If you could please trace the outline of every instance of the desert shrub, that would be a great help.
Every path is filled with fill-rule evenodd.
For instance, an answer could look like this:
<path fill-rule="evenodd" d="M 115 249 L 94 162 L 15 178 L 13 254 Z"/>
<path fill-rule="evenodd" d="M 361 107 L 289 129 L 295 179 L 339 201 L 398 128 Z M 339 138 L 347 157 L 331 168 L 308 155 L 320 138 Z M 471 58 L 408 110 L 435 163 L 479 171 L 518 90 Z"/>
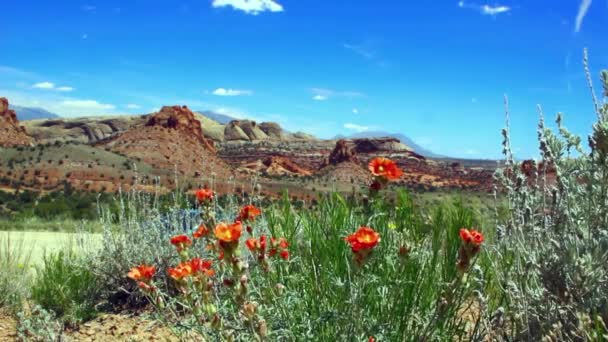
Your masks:
<path fill-rule="evenodd" d="M 0 310 L 5 310 L 14 315 L 21 310 L 24 303 L 29 294 L 28 290 L 31 279 L 29 269 L 29 264 L 31 251 L 25 248 L 22 239 L 18 240 L 12 239 L 7 235 L 0 236 Z"/>
<path fill-rule="evenodd" d="M 496 233 L 498 239 L 493 262 L 497 271 L 497 280 L 504 292 L 504 324 L 497 326 L 496 333 L 526 340 L 599 340 L 606 339 L 608 315 L 608 193 L 608 103 L 599 104 L 594 96 L 595 111 L 598 119 L 589 138 L 589 149 L 584 148 L 581 138 L 570 133 L 563 125 L 561 113 L 556 116 L 557 134 L 545 126 L 542 111 L 539 106 L 541 118 L 538 130 L 540 160 L 533 163 L 527 174 L 523 172 L 521 163 L 515 161 L 511 152 L 508 127 L 503 132 L 506 167 L 496 175 L 500 185 L 506 192 L 510 212 L 506 220 L 499 220 Z M 604 93 L 608 97 L 608 74 L 605 70 L 602 74 Z"/>
<path fill-rule="evenodd" d="M 176 191 L 173 203 L 168 204 L 159 196 L 133 190 L 126 194 L 119 194 L 117 206 L 112 208 L 107 207 L 101 211 L 101 223 L 103 227 L 102 245 L 92 259 L 91 266 L 99 276 L 102 282 L 103 297 L 114 305 L 124 305 L 139 306 L 143 297 L 136 292 L 131 295 L 135 287 L 125 276 L 133 264 L 150 263 L 166 269 L 170 265 L 176 260 L 173 249 L 165 243 L 171 236 L 181 232 L 193 229 L 196 224 L 195 219 L 198 213 L 191 214 L 181 209 L 180 199 L 181 195 Z M 160 274 L 161 282 L 166 283 L 167 274 Z"/>
<path fill-rule="evenodd" d="M 72 251 L 66 248 L 56 253 L 45 255 L 41 266 L 37 267 L 37 274 L 32 285 L 31 294 L 32 300 L 46 310 L 51 311 L 65 323 L 70 326 L 90 319 L 96 315 L 95 305 L 99 298 L 99 284 L 95 275 L 84 260 Z"/>
<path fill-rule="evenodd" d="M 37 342 L 60 341 L 62 327 L 53 314 L 39 306 L 35 305 L 30 311 L 29 313 L 21 312 L 17 313 L 17 336 L 20 341 L 33 341 Z"/>

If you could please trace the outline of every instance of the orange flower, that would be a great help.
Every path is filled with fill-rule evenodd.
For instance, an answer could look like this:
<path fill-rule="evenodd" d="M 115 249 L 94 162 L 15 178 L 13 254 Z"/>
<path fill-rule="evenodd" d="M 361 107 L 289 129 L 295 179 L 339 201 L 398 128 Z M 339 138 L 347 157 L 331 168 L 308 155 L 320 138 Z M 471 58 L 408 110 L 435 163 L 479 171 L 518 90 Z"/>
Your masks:
<path fill-rule="evenodd" d="M 211 269 L 213 263 L 209 260 L 203 260 L 199 258 L 193 258 L 193 259 L 189 261 L 190 268 L 192 269 L 192 273 L 199 273 L 204 274 L 207 276 L 213 276 L 215 273 L 213 269 Z"/>
<path fill-rule="evenodd" d="M 238 221 L 244 221 L 242 222 L 251 221 L 251 222 L 255 221 L 255 218 L 261 214 L 261 210 L 256 207 L 253 205 L 247 205 L 242 208 L 241 209 L 239 214 L 237 218 Z"/>
<path fill-rule="evenodd" d="M 146 282 L 150 281 L 156 272 L 156 270 L 154 266 L 141 265 L 131 269 L 128 273 L 128 277 L 134 280 L 138 281 L 142 281 Z"/>
<path fill-rule="evenodd" d="M 253 238 L 249 238 L 251 239 L 247 239 L 245 243 L 247 247 L 250 251 L 254 251 L 258 249 L 259 244 L 257 239 Z"/>
<path fill-rule="evenodd" d="M 152 286 L 144 282 L 140 281 L 137 284 L 139 288 L 145 291 L 153 291 L 155 290 L 154 286 Z"/>
<path fill-rule="evenodd" d="M 484 237 L 482 233 L 476 230 L 469 230 L 465 228 L 461 228 L 459 233 L 461 240 L 466 244 L 470 244 L 476 247 L 480 246 L 483 241 L 484 241 Z"/>
<path fill-rule="evenodd" d="M 472 240 L 472 244 L 475 246 L 480 246 L 483 241 L 484 241 L 484 237 L 482 233 L 475 230 L 472 230 L 471 232 Z"/>
<path fill-rule="evenodd" d="M 375 176 L 384 178 L 388 180 L 394 180 L 398 179 L 402 176 L 403 172 L 397 165 L 394 161 L 386 158 L 378 157 L 371 160 L 368 165 L 368 168 L 373 175 Z"/>
<path fill-rule="evenodd" d="M 459 232 L 460 237 L 462 241 L 466 244 L 470 243 L 472 241 L 472 237 L 470 232 L 469 230 L 465 228 L 461 228 Z"/>
<path fill-rule="evenodd" d="M 214 192 L 209 189 L 203 188 L 198 190 L 194 193 L 199 203 L 202 203 L 206 201 L 210 201 L 213 200 L 214 196 Z"/>
<path fill-rule="evenodd" d="M 259 239 L 259 247 L 261 251 L 265 251 L 266 247 L 266 239 L 267 239 L 265 235 L 262 235 Z"/>
<path fill-rule="evenodd" d="M 209 229 L 203 224 L 202 223 L 194 233 L 193 232 L 193 237 L 197 239 L 201 238 L 201 237 L 205 236 L 209 233 Z"/>
<path fill-rule="evenodd" d="M 218 224 L 215 228 L 215 235 L 221 242 L 228 243 L 232 243 L 238 241 L 241 235 L 242 230 L 242 226 L 240 222 L 235 223 L 231 224 L 222 223 Z"/>
<path fill-rule="evenodd" d="M 182 244 L 186 245 L 190 245 L 193 243 L 187 235 L 178 235 L 171 238 L 171 244 L 176 245 Z"/>
<path fill-rule="evenodd" d="M 286 260 L 289 258 L 289 253 L 288 249 L 289 245 L 288 241 L 285 238 L 281 237 L 282 238 L 274 239 L 276 238 L 271 238 L 271 248 L 268 253 L 269 258 L 270 257 L 274 257 L 278 252 L 280 256 L 281 257 Z M 263 244 L 264 248 L 261 249 L 264 250 L 266 245 L 265 236 L 263 236 L 264 240 Z"/>
<path fill-rule="evenodd" d="M 192 267 L 189 262 L 182 262 L 184 263 L 180 263 L 177 267 L 173 268 L 169 268 L 168 271 L 169 275 L 175 280 L 179 281 L 189 276 L 193 273 L 193 271 Z"/>
<path fill-rule="evenodd" d="M 346 237 L 345 241 L 351 245 L 352 251 L 356 253 L 362 250 L 370 250 L 375 247 L 380 240 L 379 233 L 375 232 L 372 228 L 362 226 L 354 233 Z"/>

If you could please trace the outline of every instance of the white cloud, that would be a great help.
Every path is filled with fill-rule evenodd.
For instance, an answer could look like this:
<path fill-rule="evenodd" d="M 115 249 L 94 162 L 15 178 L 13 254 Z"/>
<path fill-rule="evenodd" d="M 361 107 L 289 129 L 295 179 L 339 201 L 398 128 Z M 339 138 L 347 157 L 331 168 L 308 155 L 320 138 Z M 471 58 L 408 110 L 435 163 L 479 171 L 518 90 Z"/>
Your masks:
<path fill-rule="evenodd" d="M 218 96 L 248 96 L 253 94 L 253 91 L 249 90 L 232 89 L 218 88 L 214 90 L 213 89 L 212 94 Z"/>
<path fill-rule="evenodd" d="M 352 111 L 353 114 L 359 114 L 359 110 L 357 108 L 353 108 Z"/>
<path fill-rule="evenodd" d="M 358 132 L 364 132 L 369 130 L 369 128 L 368 126 L 364 126 L 351 123 L 347 123 L 343 125 L 344 128 Z"/>
<path fill-rule="evenodd" d="M 56 87 L 55 83 L 50 82 L 46 81 L 44 82 L 40 82 L 33 85 L 32 87 L 38 89 L 49 90 L 53 90 L 61 92 L 70 92 L 74 90 L 74 88 L 73 87 L 65 86 Z"/>
<path fill-rule="evenodd" d="M 592 2 L 592 0 L 582 0 L 580 4 L 578 12 L 576 17 L 575 28 L 575 32 L 580 32 L 583 22 L 584 19 Z"/>
<path fill-rule="evenodd" d="M 469 149 L 465 151 L 466 156 L 467 155 L 474 156 L 481 154 L 480 153 L 478 150 L 474 149 Z"/>
<path fill-rule="evenodd" d="M 73 98 L 64 96 L 64 93 L 54 91 L 50 92 L 39 92 L 17 91 L 13 89 L 0 89 L 0 94 L 7 97 L 11 104 L 27 107 L 33 107 L 42 108 L 63 117 L 78 117 L 98 115 L 113 115 L 117 114 L 115 105 L 98 102 L 94 100 Z"/>
<path fill-rule="evenodd" d="M 55 87 L 54 83 L 50 82 L 40 82 L 33 85 L 33 88 L 44 89 L 54 89 Z"/>
<path fill-rule="evenodd" d="M 131 109 L 140 109 L 141 107 L 140 105 L 134 104 L 128 104 L 127 103 L 126 108 Z"/>
<path fill-rule="evenodd" d="M 350 99 L 359 97 L 363 97 L 366 95 L 360 92 L 352 91 L 340 91 L 324 88 L 311 88 L 310 90 L 313 94 L 313 100 L 319 101 L 323 101 L 327 100 L 331 98 L 348 98 Z"/>
<path fill-rule="evenodd" d="M 212 5 L 215 8 L 225 7 L 229 6 L 236 10 L 241 10 L 248 14 L 256 15 L 262 12 L 281 12 L 284 10 L 281 4 L 274 0 L 213 0 Z"/>
<path fill-rule="evenodd" d="M 499 14 L 510 12 L 512 9 L 508 6 L 501 5 L 497 5 L 493 6 L 485 4 L 486 5 L 480 5 L 472 3 L 466 3 L 465 1 L 461 1 L 457 4 L 460 8 L 464 8 L 473 9 L 479 11 L 481 14 L 486 15 L 495 16 Z"/>
<path fill-rule="evenodd" d="M 66 107 L 77 109 L 81 109 L 81 110 L 89 112 L 93 111 L 103 111 L 112 110 L 116 108 L 114 105 L 108 104 L 104 104 L 94 100 L 85 100 L 71 99 L 69 100 L 64 100 L 61 104 Z"/>

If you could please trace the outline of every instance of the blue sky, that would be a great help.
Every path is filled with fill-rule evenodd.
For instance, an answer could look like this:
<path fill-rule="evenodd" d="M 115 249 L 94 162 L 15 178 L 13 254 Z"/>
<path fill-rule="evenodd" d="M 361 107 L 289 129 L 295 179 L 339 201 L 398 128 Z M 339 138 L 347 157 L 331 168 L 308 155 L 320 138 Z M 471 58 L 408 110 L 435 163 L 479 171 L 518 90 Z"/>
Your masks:
<path fill-rule="evenodd" d="M 277 121 L 289 130 L 310 132 L 322 138 L 368 130 L 403 133 L 436 153 L 469 158 L 500 158 L 500 130 L 504 124 L 503 95 L 507 93 L 511 102 L 512 135 L 517 155 L 522 158 L 536 155 L 537 104 L 541 104 L 549 120 L 559 111 L 565 112 L 565 126 L 585 136 L 595 118 L 581 63 L 583 47 L 589 48 L 594 77 L 608 64 L 608 2 L 604 0 L 517 1 L 489 2 L 473 1 L 329 0 L 121 0 L 53 1 L 9 0 L 4 6 L 0 28 L 0 95 L 19 105 L 42 107 L 65 116 L 149 113 L 163 105 L 184 104 L 196 110 L 210 110 L 267 121 Z"/>

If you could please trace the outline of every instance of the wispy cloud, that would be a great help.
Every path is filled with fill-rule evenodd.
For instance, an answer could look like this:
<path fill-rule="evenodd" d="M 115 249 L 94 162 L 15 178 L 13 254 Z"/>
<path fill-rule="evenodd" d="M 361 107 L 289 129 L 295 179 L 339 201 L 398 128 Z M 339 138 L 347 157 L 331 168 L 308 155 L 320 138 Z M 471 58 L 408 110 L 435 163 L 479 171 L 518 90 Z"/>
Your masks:
<path fill-rule="evenodd" d="M 481 5 L 473 3 L 469 3 L 464 1 L 459 1 L 457 5 L 461 8 L 465 8 L 472 9 L 479 11 L 482 15 L 496 16 L 500 14 L 509 12 L 512 10 L 511 7 L 503 5 L 496 5 L 492 6 L 487 4 Z"/>
<path fill-rule="evenodd" d="M 248 14 L 256 15 L 263 12 L 283 12 L 284 10 L 283 6 L 274 0 L 213 0 L 212 5 L 214 8 L 227 7 L 232 7 L 233 9 L 242 11 Z"/>
<path fill-rule="evenodd" d="M 575 23 L 575 32 L 580 32 L 584 19 L 588 11 L 590 6 L 591 6 L 592 0 L 581 0 Z"/>
<path fill-rule="evenodd" d="M 125 107 L 129 109 L 140 109 L 141 107 L 140 105 L 134 104 L 127 104 Z"/>
<path fill-rule="evenodd" d="M 253 91 L 249 90 L 236 89 L 224 88 L 217 88 L 210 93 L 217 96 L 248 96 L 253 95 Z"/>
<path fill-rule="evenodd" d="M 112 110 L 116 108 L 114 105 L 101 103 L 95 100 L 86 100 L 71 99 L 67 100 L 63 100 L 61 103 L 63 106 L 71 108 L 85 111 L 89 112 L 102 111 Z"/>
<path fill-rule="evenodd" d="M 357 108 L 353 108 L 352 111 L 353 114 L 359 114 L 359 109 Z"/>
<path fill-rule="evenodd" d="M 324 88 L 311 88 L 310 90 L 313 95 L 312 99 L 318 101 L 323 101 L 328 100 L 332 98 L 346 98 L 350 99 L 359 97 L 363 97 L 366 95 L 360 92 L 352 91 L 341 91 Z"/>
<path fill-rule="evenodd" d="M 69 86 L 61 86 L 57 87 L 54 83 L 46 81 L 44 82 L 35 83 L 32 87 L 38 89 L 48 90 L 52 90 L 62 92 L 70 92 L 74 90 L 74 88 Z"/>
<path fill-rule="evenodd" d="M 356 45 L 344 43 L 343 46 L 346 49 L 352 51 L 357 54 L 365 58 L 366 59 L 372 59 L 375 57 L 376 53 L 369 44 L 365 43 L 367 44 Z"/>
<path fill-rule="evenodd" d="M 359 43 L 343 43 L 342 46 L 345 49 L 359 56 L 370 63 L 378 67 L 382 68 L 386 68 L 390 66 L 390 63 L 382 57 L 379 48 L 380 43 L 378 39 L 373 39 L 369 38 Z"/>
<path fill-rule="evenodd" d="M 355 124 L 351 123 L 347 123 L 343 125 L 344 128 L 357 132 L 364 132 L 369 130 L 370 128 L 371 127 Z"/>
<path fill-rule="evenodd" d="M 82 10 L 86 12 L 92 12 L 96 10 L 98 8 L 95 6 L 90 4 L 86 4 L 81 7 L 81 11 Z"/>
<path fill-rule="evenodd" d="M 39 76 L 35 73 L 29 71 L 25 71 L 14 67 L 0 65 L 0 75 L 4 75 L 14 77 L 28 79 L 38 78 Z"/>

